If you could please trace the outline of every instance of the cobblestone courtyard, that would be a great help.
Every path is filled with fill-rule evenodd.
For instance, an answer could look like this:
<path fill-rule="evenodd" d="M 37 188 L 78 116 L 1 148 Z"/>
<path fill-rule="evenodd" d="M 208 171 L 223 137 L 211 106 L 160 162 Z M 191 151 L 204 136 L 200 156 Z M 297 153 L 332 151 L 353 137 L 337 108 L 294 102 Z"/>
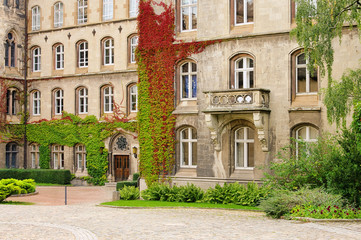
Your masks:
<path fill-rule="evenodd" d="M 263 213 L 255 212 L 220 210 L 188 209 L 127 209 L 111 208 L 94 206 L 102 200 L 99 194 L 103 191 L 104 202 L 110 199 L 109 191 L 102 188 L 72 188 L 78 192 L 83 190 L 89 194 L 94 191 L 97 198 L 87 202 L 76 201 L 66 206 L 58 204 L 54 206 L 42 203 L 35 205 L 0 205 L 0 239 L 16 240 L 25 239 L 37 240 L 44 239 L 105 239 L 211 239 L 336 239 L 361 239 L 361 222 L 347 223 L 304 223 L 295 221 L 275 220 L 265 217 Z M 36 196 L 28 197 L 35 198 Z"/>

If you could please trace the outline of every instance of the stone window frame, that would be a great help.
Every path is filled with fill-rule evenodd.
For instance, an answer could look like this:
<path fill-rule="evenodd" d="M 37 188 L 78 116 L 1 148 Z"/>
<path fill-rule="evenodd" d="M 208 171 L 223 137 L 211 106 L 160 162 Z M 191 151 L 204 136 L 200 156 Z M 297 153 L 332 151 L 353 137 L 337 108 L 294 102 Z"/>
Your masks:
<path fill-rule="evenodd" d="M 7 37 L 4 44 L 4 57 L 5 67 L 16 67 L 17 65 L 17 51 L 16 34 L 12 31 L 11 31 L 7 33 Z"/>
<path fill-rule="evenodd" d="M 77 53 L 77 67 L 80 68 L 88 68 L 89 60 L 89 46 L 88 41 L 84 40 L 79 40 L 76 45 Z M 84 47 L 81 46 L 85 45 L 84 46 Z M 83 57 L 82 55 L 83 53 Z"/>
<path fill-rule="evenodd" d="M 110 66 L 114 65 L 114 55 L 115 50 L 114 39 L 111 37 L 106 37 L 101 40 L 102 57 L 102 65 L 105 66 Z M 108 48 L 106 45 L 106 43 L 109 42 L 110 40 L 111 46 L 110 44 Z M 109 58 L 109 62 L 107 64 L 106 62 L 107 58 Z M 107 56 L 107 50 L 109 50 L 109 56 Z"/>
<path fill-rule="evenodd" d="M 34 31 L 39 31 L 41 27 L 41 22 L 40 24 L 41 16 L 41 10 L 40 6 L 36 5 L 31 8 L 31 30 Z"/>
<path fill-rule="evenodd" d="M 40 116 L 41 114 L 41 93 L 40 91 L 36 89 L 31 91 L 31 112 L 33 116 Z"/>
<path fill-rule="evenodd" d="M 9 115 L 17 115 L 18 111 L 17 108 L 20 107 L 19 104 L 18 100 L 19 96 L 19 89 L 12 87 L 7 89 L 6 98 L 6 114 Z"/>
<path fill-rule="evenodd" d="M 110 114 L 114 112 L 114 94 L 115 96 L 114 86 L 109 84 L 105 85 L 104 85 L 100 88 L 101 94 L 100 93 L 101 99 L 101 113 L 104 114 Z M 106 100 L 107 96 L 109 98 L 110 110 L 106 110 Z M 105 92 L 108 87 L 110 89 L 113 90 L 108 92 L 110 93 L 106 94 L 106 92 Z"/>
<path fill-rule="evenodd" d="M 64 110 L 64 90 L 60 88 L 56 88 L 51 92 L 53 92 L 52 97 L 53 95 L 53 115 L 58 116 L 62 115 L 62 113 Z M 59 95 L 56 94 L 59 93 Z"/>
<path fill-rule="evenodd" d="M 197 168 L 198 160 L 198 159 L 195 159 L 196 164 L 192 164 L 194 163 L 193 155 L 197 158 L 198 158 L 197 148 L 198 148 L 197 144 L 198 140 L 197 129 L 191 126 L 184 126 L 178 130 L 179 144 L 179 164 L 180 168 Z M 184 150 L 183 143 L 187 144 L 190 151 L 188 151 L 188 164 L 184 164 Z M 183 139 L 182 134 L 183 130 L 188 132 L 188 137 L 187 139 Z M 195 143 L 196 149 L 194 154 L 194 152 L 193 143 Z M 193 138 L 192 133 L 193 135 L 193 130 L 195 134 L 195 138 Z"/>
<path fill-rule="evenodd" d="M 177 15 L 176 27 L 178 32 L 192 32 L 197 31 L 198 25 L 198 0 L 189 0 L 190 2 L 190 4 L 182 4 L 182 0 L 176 0 L 176 17 Z M 193 12 L 192 8 L 196 7 L 196 22 L 195 27 L 193 27 L 193 23 L 190 20 L 188 23 L 188 28 L 190 29 L 183 29 L 183 14 L 182 9 L 186 8 L 191 10 L 188 12 Z M 192 2 L 195 1 L 196 1 L 196 3 Z"/>
<path fill-rule="evenodd" d="M 30 48 L 31 50 L 32 68 L 32 72 L 41 72 L 41 48 L 38 46 L 34 46 Z"/>
<path fill-rule="evenodd" d="M 51 153 L 52 157 L 52 168 L 55 169 L 64 169 L 65 165 L 65 156 L 64 152 L 65 148 L 64 145 L 54 144 L 51 149 L 52 149 Z"/>
<path fill-rule="evenodd" d="M 36 169 L 37 167 L 38 169 L 40 164 L 39 160 L 40 156 L 39 149 L 39 144 L 33 143 L 29 145 L 30 158 L 31 162 L 31 168 Z"/>
<path fill-rule="evenodd" d="M 65 49 L 64 44 L 60 43 L 57 43 L 53 45 L 54 59 L 54 69 L 57 70 L 64 70 L 65 62 Z M 60 49 L 62 51 L 59 51 L 59 47 Z M 59 55 L 59 60 L 58 58 Z M 58 66 L 59 64 L 59 68 Z"/>
<path fill-rule="evenodd" d="M 63 26 L 64 22 L 64 6 L 63 2 L 59 1 L 53 5 L 54 16 L 53 20 L 53 24 L 54 28 L 59 28 Z"/>
<path fill-rule="evenodd" d="M 78 172 L 83 172 L 87 170 L 86 164 L 87 162 L 86 156 L 87 157 L 86 149 L 85 145 L 81 144 L 78 144 L 74 146 L 75 156 L 74 154 L 75 158 L 74 160 L 77 173 Z M 80 169 L 79 170 L 79 165 L 81 165 Z M 79 164 L 80 163 L 82 164 Z"/>
<path fill-rule="evenodd" d="M 113 19 L 114 17 L 114 0 L 102 0 L 102 21 L 109 21 Z"/>
<path fill-rule="evenodd" d="M 235 7 L 236 3 L 234 3 L 238 0 L 230 0 L 230 11 L 231 25 L 234 26 L 242 26 L 252 24 L 254 24 L 255 12 L 254 9 L 255 1 L 253 0 L 253 21 L 251 22 L 237 23 L 236 16 L 236 9 Z M 244 17 L 244 21 L 247 15 L 246 14 L 248 10 L 247 6 L 246 8 L 243 9 Z M 245 3 L 247 3 L 247 0 L 242 0 L 245 7 Z"/>
<path fill-rule="evenodd" d="M 198 78 L 198 66 L 197 62 L 193 59 L 190 59 L 188 58 L 183 60 L 177 64 L 176 73 L 176 89 L 178 89 L 176 96 L 177 98 L 177 102 L 179 103 L 182 101 L 193 101 L 197 100 L 197 96 Z M 182 95 L 183 87 L 182 80 L 182 76 L 187 74 L 182 74 L 182 68 L 186 63 L 191 63 L 191 67 L 193 63 L 194 64 L 196 65 L 196 71 L 189 71 L 189 64 L 188 66 L 188 76 L 193 76 L 195 72 L 196 80 L 196 96 L 194 97 L 189 97 L 184 98 Z M 189 80 L 188 85 L 190 85 L 191 84 Z"/>
<path fill-rule="evenodd" d="M 77 23 L 78 25 L 82 24 L 86 24 L 88 21 L 88 0 L 78 0 L 77 3 Z"/>
<path fill-rule="evenodd" d="M 253 60 L 253 85 L 252 87 L 250 83 L 249 85 L 251 86 L 248 88 L 255 88 L 256 86 L 256 60 L 254 56 L 248 53 L 239 53 L 231 57 L 230 62 L 230 75 L 229 88 L 232 89 L 242 89 L 240 88 L 236 88 L 236 82 L 238 78 L 237 75 L 236 65 L 238 61 L 239 61 L 242 59 L 249 59 Z M 250 69 L 252 68 L 246 68 L 247 71 L 250 72 Z"/>
<path fill-rule="evenodd" d="M 295 153 L 298 158 L 299 155 L 300 141 L 302 141 L 308 144 L 312 143 L 316 143 L 318 140 L 319 135 L 320 137 L 320 131 L 318 127 L 312 124 L 308 123 L 301 123 L 294 127 L 292 133 L 292 137 L 294 137 L 295 141 Z M 300 137 L 299 133 L 302 129 L 306 129 L 306 137 L 305 139 L 301 138 Z M 311 130 L 314 130 L 317 135 L 317 138 L 311 138 Z M 307 154 L 309 154 L 308 151 Z"/>
<path fill-rule="evenodd" d="M 138 16 L 139 4 L 139 0 L 128 0 L 128 4 L 129 8 L 128 14 L 129 18 L 136 18 Z"/>
<path fill-rule="evenodd" d="M 135 63 L 136 65 L 136 58 L 135 51 L 138 45 L 139 37 L 136 33 L 135 33 L 128 36 L 128 64 L 134 65 Z"/>
<path fill-rule="evenodd" d="M 78 115 L 87 114 L 89 113 L 89 94 L 88 96 L 89 91 L 87 87 L 83 86 L 81 86 L 76 89 L 76 112 Z M 80 106 L 84 105 L 84 107 L 85 111 L 81 111 L 82 107 Z M 81 103 L 81 101 L 83 98 L 84 104 Z M 85 91 L 83 94 L 80 92 L 85 90 Z"/>
<path fill-rule="evenodd" d="M 18 144 L 14 142 L 9 142 L 11 143 L 7 143 L 5 149 L 5 167 L 8 169 L 14 168 L 18 168 L 19 161 L 18 157 L 19 158 L 18 154 L 19 152 L 19 146 Z M 11 160 L 15 160 L 15 165 L 13 165 L 13 161 Z M 14 156 L 15 153 L 15 158 Z"/>
<path fill-rule="evenodd" d="M 128 99 L 127 110 L 128 116 L 130 113 L 134 113 L 138 112 L 138 92 L 137 83 L 130 83 L 127 87 L 128 90 L 127 91 Z M 134 103 L 133 96 L 135 96 L 135 110 L 133 107 Z M 131 90 L 135 88 L 136 88 L 135 93 Z"/>
<path fill-rule="evenodd" d="M 233 156 L 234 166 L 237 171 L 237 169 L 254 170 L 255 160 L 255 139 L 256 133 L 255 129 L 252 128 L 248 126 L 238 126 L 232 131 L 233 139 L 232 143 L 234 143 L 234 147 L 233 145 L 234 151 Z M 238 157 L 237 152 L 238 147 L 237 145 L 238 143 L 242 144 L 243 143 L 244 150 L 243 162 L 243 166 L 237 166 L 237 161 Z M 237 138 L 237 132 L 241 130 L 241 129 L 246 130 L 252 130 L 253 136 L 253 138 L 248 138 L 248 131 L 244 131 L 244 138 L 238 139 Z M 250 155 L 248 151 L 249 144 L 253 144 L 253 166 L 250 166 L 249 159 L 250 161 Z"/>

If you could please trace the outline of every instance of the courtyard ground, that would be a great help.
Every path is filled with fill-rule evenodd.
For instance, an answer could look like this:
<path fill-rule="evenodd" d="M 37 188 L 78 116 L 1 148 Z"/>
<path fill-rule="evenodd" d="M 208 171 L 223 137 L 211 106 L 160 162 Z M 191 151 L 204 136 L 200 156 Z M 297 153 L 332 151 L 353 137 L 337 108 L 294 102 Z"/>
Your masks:
<path fill-rule="evenodd" d="M 96 206 L 98 203 L 111 200 L 112 189 L 104 187 L 68 187 L 69 205 L 64 206 L 64 188 L 59 186 L 52 190 L 48 187 L 38 187 L 39 195 L 24 198 L 10 199 L 17 201 L 27 201 L 32 200 L 37 205 L 0 205 L 0 239 L 17 240 L 64 239 L 68 240 L 75 239 L 83 240 L 88 239 L 133 239 L 219 239 L 223 240 L 228 239 L 361 239 L 361 222 L 335 223 L 308 223 L 284 220 L 276 220 L 268 218 L 261 212 L 255 212 L 228 210 L 182 209 L 131 209 L 111 208 Z"/>

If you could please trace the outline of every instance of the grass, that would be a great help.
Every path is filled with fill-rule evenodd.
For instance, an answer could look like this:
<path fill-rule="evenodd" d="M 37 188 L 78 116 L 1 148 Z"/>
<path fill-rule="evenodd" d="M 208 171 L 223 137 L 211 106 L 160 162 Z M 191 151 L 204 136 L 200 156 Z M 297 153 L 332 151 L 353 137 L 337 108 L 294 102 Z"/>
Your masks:
<path fill-rule="evenodd" d="M 10 201 L 2 201 L 1 203 L 0 201 L 0 205 L 33 205 L 35 204 L 30 202 L 26 202 Z"/>
<path fill-rule="evenodd" d="M 258 207 L 244 206 L 233 204 L 223 204 L 201 203 L 194 203 L 174 202 L 156 201 L 134 200 L 119 200 L 117 201 L 101 203 L 101 205 L 115 206 L 124 207 L 151 207 L 149 208 L 156 207 L 172 207 L 205 208 L 210 208 L 231 209 L 254 210 L 261 210 Z"/>

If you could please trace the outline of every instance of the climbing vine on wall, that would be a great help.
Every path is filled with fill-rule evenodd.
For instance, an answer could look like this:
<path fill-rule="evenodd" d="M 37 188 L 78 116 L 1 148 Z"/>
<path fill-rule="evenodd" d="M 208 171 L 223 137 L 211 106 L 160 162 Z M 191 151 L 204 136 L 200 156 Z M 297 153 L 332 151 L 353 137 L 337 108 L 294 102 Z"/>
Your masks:
<path fill-rule="evenodd" d="M 193 42 L 189 43 L 179 42 L 175 42 L 175 16 L 173 7 L 164 3 L 156 3 L 152 0 L 144 0 L 139 3 L 138 28 L 139 42 L 137 50 L 137 58 L 139 79 L 138 88 L 139 99 L 138 122 L 138 127 L 140 150 L 140 160 L 139 165 L 142 176 L 144 177 L 148 186 L 157 181 L 160 175 L 164 179 L 167 174 L 169 174 L 174 164 L 174 154 L 175 140 L 174 129 L 176 117 L 172 114 L 174 107 L 174 69 L 176 62 L 189 56 L 203 51 L 205 47 L 215 43 L 216 41 Z M 160 16 L 155 13 L 153 6 L 164 8 Z"/>

